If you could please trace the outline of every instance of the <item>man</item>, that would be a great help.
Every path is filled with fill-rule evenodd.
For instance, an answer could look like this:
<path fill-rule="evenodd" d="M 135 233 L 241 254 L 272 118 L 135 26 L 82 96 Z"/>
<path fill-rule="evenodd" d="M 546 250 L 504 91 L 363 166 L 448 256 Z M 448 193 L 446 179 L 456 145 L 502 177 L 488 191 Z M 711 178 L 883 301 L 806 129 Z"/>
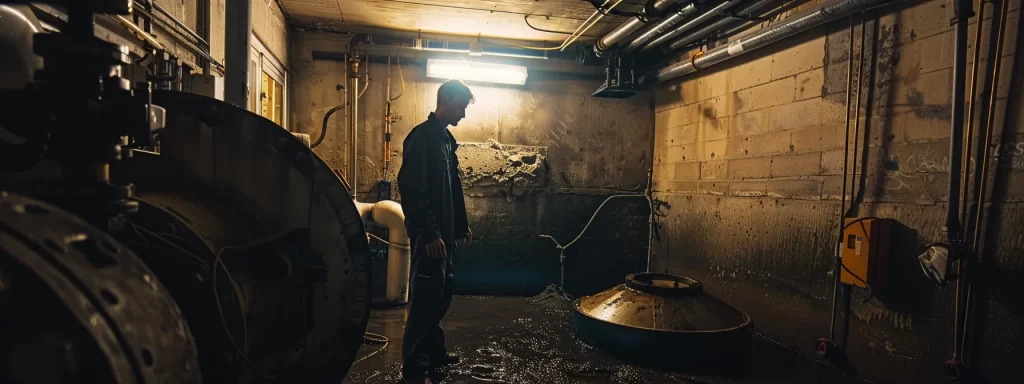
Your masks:
<path fill-rule="evenodd" d="M 474 97 L 469 88 L 460 81 L 451 80 L 441 84 L 437 94 L 437 108 L 425 122 L 415 127 L 404 141 L 402 165 L 398 177 L 398 185 L 406 220 L 407 231 L 413 244 L 411 279 L 411 294 L 403 343 L 403 378 L 406 383 L 423 384 L 428 377 L 436 384 L 440 379 L 440 368 L 458 362 L 458 357 L 447 352 L 441 320 L 450 305 L 453 291 L 452 258 L 456 251 L 455 239 L 465 239 L 466 246 L 472 244 L 472 233 L 469 229 L 456 151 L 457 145 L 447 126 L 457 126 Z"/>

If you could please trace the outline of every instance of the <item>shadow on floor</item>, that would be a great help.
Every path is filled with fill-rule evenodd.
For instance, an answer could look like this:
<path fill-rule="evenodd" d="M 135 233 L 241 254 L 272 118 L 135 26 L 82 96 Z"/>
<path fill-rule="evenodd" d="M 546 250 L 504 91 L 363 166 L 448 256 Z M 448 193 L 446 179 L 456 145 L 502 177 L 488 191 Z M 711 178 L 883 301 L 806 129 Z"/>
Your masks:
<path fill-rule="evenodd" d="M 857 379 L 759 336 L 755 336 L 749 348 L 749 360 L 736 364 L 724 373 L 672 372 L 647 368 L 639 364 L 626 363 L 588 345 L 575 336 L 570 325 L 571 309 L 566 301 L 554 297 L 535 303 L 529 298 L 458 296 L 454 301 L 445 321 L 446 336 L 449 350 L 462 356 L 462 361 L 451 368 L 445 383 L 537 383 L 541 384 L 582 383 L 682 383 L 686 384 L 753 383 L 863 383 Z M 368 332 L 381 334 L 389 338 L 389 344 L 382 352 L 354 364 L 344 383 L 399 383 L 400 377 L 402 332 L 405 324 L 405 309 L 374 310 L 367 328 Z M 381 345 L 365 345 L 359 355 L 366 356 L 379 349 Z"/>

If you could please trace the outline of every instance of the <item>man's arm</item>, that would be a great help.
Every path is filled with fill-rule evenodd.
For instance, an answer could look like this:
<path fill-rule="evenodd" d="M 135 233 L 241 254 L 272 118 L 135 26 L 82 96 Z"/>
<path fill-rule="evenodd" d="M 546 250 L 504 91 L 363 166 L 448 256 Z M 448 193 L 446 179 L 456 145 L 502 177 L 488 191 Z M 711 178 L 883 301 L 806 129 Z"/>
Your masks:
<path fill-rule="evenodd" d="M 409 232 L 414 236 L 422 236 L 425 243 L 441 237 L 438 221 L 430 206 L 428 177 L 430 172 L 429 165 L 428 145 L 421 135 L 408 142 L 404 149 L 402 165 L 398 177 L 398 185 Z"/>

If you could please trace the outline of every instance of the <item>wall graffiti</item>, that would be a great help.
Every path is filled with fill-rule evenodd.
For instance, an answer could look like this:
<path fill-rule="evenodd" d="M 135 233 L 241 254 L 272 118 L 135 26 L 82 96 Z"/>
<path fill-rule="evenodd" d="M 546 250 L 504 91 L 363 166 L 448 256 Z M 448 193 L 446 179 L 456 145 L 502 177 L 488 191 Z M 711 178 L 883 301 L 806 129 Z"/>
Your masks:
<path fill-rule="evenodd" d="M 898 152 L 893 154 L 882 160 L 881 165 L 885 171 L 885 179 L 882 185 L 884 189 L 893 190 L 900 190 L 905 189 L 914 190 L 914 183 L 917 179 L 930 177 L 935 173 L 949 172 L 950 164 L 948 152 L 934 150 L 930 145 L 922 151 L 905 156 Z M 973 176 L 974 159 L 971 158 L 968 167 L 969 175 Z"/>
<path fill-rule="evenodd" d="M 1008 157 L 1010 158 L 1005 160 L 1004 166 L 1013 169 L 1024 169 L 1024 142 L 1010 142 L 993 148 L 992 159 L 998 165 L 1001 161 L 1001 157 Z"/>
<path fill-rule="evenodd" d="M 948 153 L 945 146 L 936 151 L 930 146 L 926 146 L 923 151 L 916 151 L 912 154 L 906 155 L 898 152 L 881 159 L 881 167 L 885 172 L 885 177 L 881 187 L 888 190 L 914 190 L 914 182 L 922 178 L 929 178 L 936 173 L 949 172 L 950 168 Z M 999 164 L 1003 167 L 1017 170 L 1024 169 L 1024 142 L 1011 142 L 996 146 L 992 149 L 991 158 L 992 164 Z M 967 168 L 970 177 L 974 176 L 975 159 L 971 158 Z"/>

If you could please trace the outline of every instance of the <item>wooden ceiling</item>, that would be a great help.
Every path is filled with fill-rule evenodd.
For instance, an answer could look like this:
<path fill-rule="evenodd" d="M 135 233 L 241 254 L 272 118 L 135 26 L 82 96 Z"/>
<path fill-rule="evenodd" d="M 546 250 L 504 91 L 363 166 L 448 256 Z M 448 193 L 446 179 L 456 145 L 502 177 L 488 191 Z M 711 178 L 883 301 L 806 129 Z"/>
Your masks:
<path fill-rule="evenodd" d="M 344 31 L 365 28 L 374 28 L 454 35 L 559 42 L 566 38 L 565 34 L 542 32 L 529 27 L 523 18 L 528 17 L 529 23 L 536 28 L 557 31 L 572 32 L 595 11 L 589 2 L 582 0 L 281 0 L 293 21 L 297 24 Z M 622 16 L 607 15 L 585 34 L 592 38 L 610 30 L 625 20 Z M 644 0 L 625 0 L 616 8 L 626 11 L 636 11 L 643 7 Z"/>

